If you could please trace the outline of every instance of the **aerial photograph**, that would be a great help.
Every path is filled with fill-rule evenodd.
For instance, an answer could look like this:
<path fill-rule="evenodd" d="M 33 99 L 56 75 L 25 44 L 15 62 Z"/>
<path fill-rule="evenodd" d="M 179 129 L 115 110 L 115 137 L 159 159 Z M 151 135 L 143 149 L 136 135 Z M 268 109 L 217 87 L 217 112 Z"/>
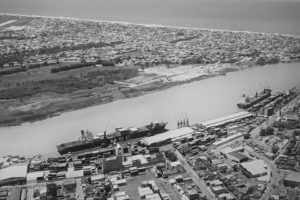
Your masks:
<path fill-rule="evenodd" d="M 300 200 L 300 0 L 0 0 L 0 200 Z"/>

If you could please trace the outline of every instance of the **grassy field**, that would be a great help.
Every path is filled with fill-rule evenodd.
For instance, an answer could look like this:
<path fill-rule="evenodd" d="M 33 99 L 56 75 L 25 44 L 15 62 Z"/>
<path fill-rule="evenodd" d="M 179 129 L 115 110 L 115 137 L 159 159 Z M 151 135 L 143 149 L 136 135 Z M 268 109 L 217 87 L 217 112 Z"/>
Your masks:
<path fill-rule="evenodd" d="M 0 82 L 0 99 L 6 99 L 17 98 L 22 97 L 22 91 L 24 94 L 24 96 L 31 96 L 41 92 L 50 92 L 63 93 L 74 92 L 78 90 L 91 89 L 97 87 L 102 87 L 115 81 L 122 81 L 126 79 L 134 77 L 138 74 L 136 68 L 130 67 L 99 67 L 93 66 L 55 73 L 51 73 L 51 69 L 63 66 L 66 64 L 59 64 L 57 65 L 47 66 L 39 68 L 34 69 L 30 69 L 26 71 L 2 76 Z M 17 92 L 18 96 L 17 97 L 15 93 Z"/>
<path fill-rule="evenodd" d="M 51 69 L 71 65 L 69 63 L 45 66 L 33 69 L 27 69 L 27 71 L 1 76 L 0 81 L 0 126 L 4 126 L 22 123 L 26 121 L 33 121 L 43 119 L 61 112 L 87 107 L 92 105 L 110 102 L 117 99 L 125 98 L 120 84 L 115 84 L 114 81 L 123 81 L 138 75 L 138 70 L 134 67 L 110 67 L 92 66 L 54 73 L 51 73 Z"/>

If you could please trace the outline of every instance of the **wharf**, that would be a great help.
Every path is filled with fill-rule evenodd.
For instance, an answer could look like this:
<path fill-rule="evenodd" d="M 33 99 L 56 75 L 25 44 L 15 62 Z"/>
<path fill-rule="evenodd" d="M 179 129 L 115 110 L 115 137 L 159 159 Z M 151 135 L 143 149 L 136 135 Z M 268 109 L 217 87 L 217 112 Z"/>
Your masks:
<path fill-rule="evenodd" d="M 254 115 L 246 111 L 241 111 L 243 112 L 240 112 L 233 114 L 222 117 L 215 119 L 203 122 L 199 125 L 205 126 L 203 127 L 208 128 L 218 127 L 224 125 L 224 124 L 240 120 L 251 117 Z"/>

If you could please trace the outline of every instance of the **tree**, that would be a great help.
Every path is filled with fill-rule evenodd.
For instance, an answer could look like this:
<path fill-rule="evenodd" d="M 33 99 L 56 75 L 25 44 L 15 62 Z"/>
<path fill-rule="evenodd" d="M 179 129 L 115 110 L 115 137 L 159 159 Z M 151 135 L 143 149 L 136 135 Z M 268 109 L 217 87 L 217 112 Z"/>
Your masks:
<path fill-rule="evenodd" d="M 274 135 L 274 128 L 272 127 L 268 127 L 265 129 L 261 129 L 260 134 L 260 136 L 273 135 Z"/>
<path fill-rule="evenodd" d="M 249 139 L 251 137 L 250 133 L 246 133 L 245 135 L 244 133 L 244 139 Z"/>
<path fill-rule="evenodd" d="M 272 146 L 272 150 L 271 150 L 273 154 L 277 154 L 279 150 L 279 147 L 274 145 Z"/>
<path fill-rule="evenodd" d="M 261 129 L 260 132 L 260 136 L 264 136 L 267 135 L 266 130 L 267 129 Z"/>
<path fill-rule="evenodd" d="M 274 128 L 272 127 L 267 127 L 266 131 L 267 135 L 274 135 Z"/>
<path fill-rule="evenodd" d="M 236 173 L 238 170 L 238 165 L 236 164 L 234 166 L 233 164 L 233 169 Z"/>

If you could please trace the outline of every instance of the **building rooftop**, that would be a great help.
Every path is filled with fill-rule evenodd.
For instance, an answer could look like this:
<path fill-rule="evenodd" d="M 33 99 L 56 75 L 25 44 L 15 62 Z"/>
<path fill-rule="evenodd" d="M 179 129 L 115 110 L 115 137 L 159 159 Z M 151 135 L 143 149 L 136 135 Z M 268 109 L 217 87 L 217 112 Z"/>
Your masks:
<path fill-rule="evenodd" d="M 289 181 L 294 182 L 300 183 L 300 173 L 298 172 L 290 172 L 285 178 L 285 180 Z"/>
<path fill-rule="evenodd" d="M 231 200 L 236 198 L 230 193 L 223 193 L 218 196 L 220 199 L 224 199 L 225 198 L 227 200 Z"/>
<path fill-rule="evenodd" d="M 213 145 L 217 146 L 230 141 L 238 137 L 240 137 L 244 134 L 242 133 L 237 133 L 235 134 L 225 138 L 223 138 L 220 140 L 213 143 Z"/>
<path fill-rule="evenodd" d="M 35 181 L 38 179 L 36 178 L 44 177 L 44 174 L 48 174 L 51 172 L 48 170 L 44 171 L 39 171 L 31 172 L 27 174 L 27 181 Z"/>
<path fill-rule="evenodd" d="M 225 116 L 215 119 L 200 123 L 205 127 L 208 128 L 220 126 L 226 123 L 232 122 L 238 120 L 252 116 L 252 114 L 246 111 L 242 111 L 237 113 Z"/>
<path fill-rule="evenodd" d="M 249 158 L 247 156 L 243 154 L 238 152 L 239 151 L 235 151 L 228 154 L 240 160 L 247 159 Z"/>
<path fill-rule="evenodd" d="M 253 160 L 253 161 L 242 163 L 241 162 L 241 166 L 245 169 L 250 173 L 253 175 L 257 175 L 265 173 L 268 171 L 266 163 L 262 160 Z"/>
<path fill-rule="evenodd" d="M 235 148 L 229 146 L 224 148 L 224 149 L 221 150 L 222 153 L 226 154 L 237 151 L 243 151 L 244 149 L 245 148 L 241 145 L 237 147 L 233 147 Z"/>
<path fill-rule="evenodd" d="M 15 179 L 22 178 L 26 179 L 27 177 L 27 175 L 28 163 L 20 163 L 22 164 L 18 164 L 12 165 L 8 167 L 0 169 L 0 182 L 3 181 L 10 179 Z"/>
<path fill-rule="evenodd" d="M 142 141 L 144 144 L 149 145 L 156 143 L 158 143 L 164 141 L 168 139 L 172 139 L 180 137 L 185 135 L 192 134 L 194 132 L 192 128 L 188 127 L 184 127 L 182 128 L 181 128 L 165 132 L 166 133 L 159 134 L 149 137 L 143 138 Z"/>

